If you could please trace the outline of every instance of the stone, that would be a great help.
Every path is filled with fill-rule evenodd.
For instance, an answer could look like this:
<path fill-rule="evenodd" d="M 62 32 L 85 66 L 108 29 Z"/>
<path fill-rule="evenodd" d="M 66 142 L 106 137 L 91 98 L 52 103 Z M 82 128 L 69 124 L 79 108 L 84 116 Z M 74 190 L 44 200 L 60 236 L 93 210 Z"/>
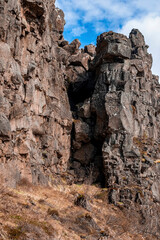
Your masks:
<path fill-rule="evenodd" d="M 1 16 L 3 19 L 0 24 L 0 77 L 1 81 L 0 92 L 0 136 L 4 142 L 5 146 L 3 146 L 4 151 L 0 163 L 0 169 L 5 168 L 4 179 L 7 179 L 7 175 L 14 178 L 3 183 L 6 184 L 13 181 L 15 185 L 21 178 L 26 177 L 29 181 L 35 184 L 39 182 L 46 184 L 53 170 L 51 166 L 52 164 L 52 158 L 56 160 L 56 171 L 62 172 L 66 171 L 70 154 L 70 144 L 72 121 L 72 117 L 64 78 L 65 72 L 65 66 L 58 54 L 58 49 L 62 50 L 64 54 L 64 59 L 70 58 L 70 53 L 59 46 L 59 41 L 63 40 L 62 35 L 65 23 L 64 14 L 61 10 L 55 7 L 53 0 L 42 1 L 26 0 L 21 1 L 15 0 L 6 2 L 6 1 L 1 2 L 1 6 L 3 10 Z M 16 176 L 7 172 L 10 168 L 8 164 L 4 161 L 5 157 L 16 160 L 16 167 L 13 163 L 13 171 L 16 170 Z M 79 49 L 80 42 L 76 40 L 70 45 L 74 53 Z M 45 162 L 50 168 L 46 174 Z M 47 157 L 44 162 L 42 154 L 44 152 Z M 28 164 L 26 166 L 26 161 L 31 163 L 33 167 Z M 63 43 L 63 47 L 67 45 Z M 6 145 L 9 141 L 10 145 Z"/>
<path fill-rule="evenodd" d="M 131 56 L 131 45 L 130 41 L 126 36 L 112 32 L 108 32 L 100 35 L 97 39 L 97 48 L 96 52 L 99 54 L 102 54 L 102 56 L 104 59 L 108 57 L 112 57 L 114 56 L 122 58 L 130 58 Z"/>
<path fill-rule="evenodd" d="M 78 107 L 80 109 L 78 111 L 79 117 L 86 118 L 90 118 L 91 116 L 91 111 L 90 110 L 91 106 L 90 99 L 87 99 L 83 102 L 85 103 L 80 103 Z"/>
<path fill-rule="evenodd" d="M 30 146 L 29 142 L 24 142 L 23 144 L 22 142 L 18 148 L 18 150 L 19 154 L 24 155 L 29 153 L 31 149 L 30 150 Z"/>
<path fill-rule="evenodd" d="M 77 39 L 73 40 L 69 45 L 65 45 L 63 48 L 69 52 L 71 54 L 76 54 L 79 50 L 79 48 L 81 45 L 80 41 Z"/>
<path fill-rule="evenodd" d="M 93 158 L 94 158 L 95 149 L 93 145 L 91 144 L 87 144 L 85 145 L 81 148 L 75 152 L 74 156 L 74 160 L 75 159 L 79 161 L 84 165 L 88 165 Z"/>
<path fill-rule="evenodd" d="M 159 123 L 160 119 L 159 114 L 159 98 L 160 90 L 158 81 L 151 72 L 152 58 L 150 54 L 148 54 L 143 35 L 136 29 L 132 29 L 128 39 L 126 36 L 112 32 L 103 33 L 97 39 L 96 55 L 89 65 L 88 73 L 89 71 L 92 80 L 93 88 L 87 89 L 87 83 L 85 86 L 89 93 L 84 99 L 76 97 L 72 99 L 76 105 L 72 110 L 81 126 L 87 124 L 91 130 L 90 135 L 90 139 L 86 146 L 83 142 L 78 146 L 75 142 L 72 146 L 73 150 L 72 161 L 77 160 L 82 164 L 76 167 L 74 164 L 74 170 L 77 175 L 77 183 L 79 176 L 78 172 L 83 171 L 81 181 L 86 181 L 86 174 L 90 179 L 90 174 L 84 167 L 85 161 L 89 166 L 94 165 L 91 171 L 92 175 L 92 182 L 101 181 L 102 186 L 107 187 L 109 202 L 117 205 L 120 201 L 125 208 L 135 212 L 138 208 L 142 210 L 147 206 L 151 206 L 155 209 L 159 209 L 159 160 L 157 160 L 159 151 Z M 77 96 L 83 94 L 83 90 L 84 82 L 91 84 L 88 79 L 72 83 L 73 89 Z M 89 157 L 89 150 L 86 150 L 88 145 L 92 143 L 93 153 L 93 158 Z M 144 214 L 147 221 L 154 216 L 147 209 Z M 155 219 L 159 219 L 159 213 L 155 211 L 154 214 Z M 75 130 L 73 137 L 75 140 L 77 132 Z M 152 233 L 152 226 L 149 224 L 149 229 Z M 158 226 L 154 231 L 158 232 Z M 85 52 L 89 51 L 85 47 Z"/>
<path fill-rule="evenodd" d="M 129 36 L 131 40 L 132 46 L 133 47 L 141 47 L 145 46 L 145 42 L 144 37 L 141 32 L 137 29 L 132 29 L 132 31 L 131 31 Z"/>
<path fill-rule="evenodd" d="M 154 182 L 151 188 L 154 199 L 156 201 L 160 202 L 160 185 L 159 181 L 155 182 Z"/>
<path fill-rule="evenodd" d="M 0 137 L 10 137 L 11 133 L 11 128 L 10 123 L 8 119 L 4 114 L 0 113 Z"/>
<path fill-rule="evenodd" d="M 86 53 L 82 54 L 80 50 L 78 53 L 71 56 L 68 60 L 71 66 L 72 65 L 77 66 L 81 66 L 86 70 L 90 69 L 89 68 L 89 60 L 91 59 L 89 55 L 89 54 Z"/>
<path fill-rule="evenodd" d="M 90 56 L 94 57 L 96 54 L 96 46 L 92 44 L 88 45 L 84 47 L 84 51 L 90 55 Z"/>
<path fill-rule="evenodd" d="M 79 120 L 74 120 L 75 130 L 75 138 L 76 142 L 81 142 L 86 143 L 90 141 L 90 129 L 88 124 L 83 122 Z"/>

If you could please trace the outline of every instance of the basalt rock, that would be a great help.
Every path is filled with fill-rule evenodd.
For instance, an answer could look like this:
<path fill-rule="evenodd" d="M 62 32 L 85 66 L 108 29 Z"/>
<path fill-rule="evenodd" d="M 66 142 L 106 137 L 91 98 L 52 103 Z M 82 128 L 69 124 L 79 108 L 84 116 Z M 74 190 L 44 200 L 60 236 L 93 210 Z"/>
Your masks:
<path fill-rule="evenodd" d="M 70 157 L 70 135 L 72 124 L 72 118 L 63 74 L 65 66 L 59 60 L 59 52 L 60 48 L 58 44 L 63 38 L 62 34 L 65 22 L 63 12 L 55 7 L 53 0 L 44 1 L 24 0 L 20 1 L 16 0 L 14 1 L 0 1 L 1 10 L 0 19 L 1 17 L 0 30 L 1 34 L 0 43 L 0 108 L 1 112 L 0 121 L 0 134 L 1 142 L 0 149 L 1 153 L 0 168 L 1 175 L 4 182 L 11 186 L 15 186 L 20 179 L 25 178 L 34 183 L 39 183 L 46 184 L 52 177 L 53 173 L 57 173 L 66 171 L 69 157 Z"/>
<path fill-rule="evenodd" d="M 146 46 L 143 35 L 137 30 L 133 29 L 128 38 L 121 34 L 110 32 L 101 34 L 97 39 L 97 44 L 96 55 L 90 65 L 90 70 L 93 74 L 94 90 L 90 97 L 83 102 L 78 103 L 76 111 L 77 121 L 82 121 L 90 127 L 91 134 L 88 136 L 94 147 L 94 157 L 88 161 L 85 162 L 86 166 L 79 159 L 74 157 L 81 151 L 86 150 L 88 143 L 83 142 L 78 150 L 74 147 L 75 152 L 73 156 L 74 160 L 81 162 L 83 171 L 85 171 L 84 180 L 88 173 L 85 169 L 92 167 L 91 171 L 92 175 L 92 183 L 101 181 L 102 186 L 107 186 L 109 193 L 109 201 L 117 205 L 120 203 L 131 211 L 137 211 L 137 219 L 143 219 L 143 224 L 139 224 L 142 231 L 148 231 L 157 236 L 159 236 L 158 230 L 159 226 L 158 222 L 160 205 L 159 200 L 160 193 L 159 186 L 159 149 L 160 145 L 159 136 L 159 123 L 160 119 L 159 112 L 159 104 L 160 90 L 158 81 L 158 77 L 154 76 L 151 71 L 152 61 L 151 55 L 147 53 L 148 46 Z M 75 123 L 75 142 L 78 135 Z M 149 224 L 151 218 L 155 219 Z M 87 135 L 87 128 L 85 132 Z"/>
<path fill-rule="evenodd" d="M 55 7 L 55 1 L 51 0 L 44 1 L 26 0 L 10 0 L 6 1 L 0 1 L 0 95 L 0 108 L 1 112 L 0 119 L 0 151 L 1 155 L 0 166 L 0 172 L 3 183 L 14 187 L 21 179 L 25 178 L 35 184 L 47 184 L 53 180 L 53 175 L 58 174 L 66 173 L 69 163 L 71 152 L 71 140 L 72 124 L 73 120 L 70 108 L 71 103 L 68 96 L 72 83 L 76 93 L 77 84 L 80 86 L 83 81 L 85 85 L 88 81 L 88 75 L 89 63 L 95 54 L 95 47 L 92 45 L 86 46 L 86 50 L 79 50 L 81 44 L 77 38 L 69 44 L 63 37 L 63 32 L 65 21 L 63 11 Z M 88 125 L 83 123 L 76 128 L 79 135 L 76 139 L 81 145 L 81 142 L 89 142 L 90 129 Z"/>

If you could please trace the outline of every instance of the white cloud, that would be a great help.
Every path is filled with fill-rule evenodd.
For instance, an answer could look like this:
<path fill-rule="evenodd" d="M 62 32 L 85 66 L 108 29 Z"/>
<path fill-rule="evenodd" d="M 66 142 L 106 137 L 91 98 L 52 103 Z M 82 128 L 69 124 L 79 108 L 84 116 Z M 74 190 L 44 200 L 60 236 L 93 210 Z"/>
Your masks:
<path fill-rule="evenodd" d="M 71 20 L 73 20 L 72 16 L 76 14 L 78 19 L 80 19 L 86 22 L 96 21 L 108 19 L 116 20 L 120 19 L 124 21 L 127 19 L 134 17 L 136 15 L 143 15 L 152 12 L 159 14 L 160 12 L 160 5 L 158 0 L 134 0 L 130 1 L 126 0 L 80 0 L 57 0 L 56 5 L 64 10 L 66 17 L 67 15 L 67 19 L 69 21 L 69 15 L 71 18 Z M 70 21 L 71 24 L 73 22 L 71 21 Z"/>
<path fill-rule="evenodd" d="M 77 28 L 73 28 L 71 34 L 73 34 L 73 36 L 76 36 L 74 37 L 78 36 L 82 35 L 82 34 L 87 32 L 86 28 L 84 27 L 75 27 Z"/>
<path fill-rule="evenodd" d="M 97 22 L 95 25 L 95 30 L 97 34 L 101 34 L 99 33 L 105 32 L 106 28 L 106 24 L 102 22 Z"/>
<path fill-rule="evenodd" d="M 82 20 L 85 22 L 89 22 L 98 20 L 109 19 L 114 19 L 130 17 L 132 13 L 132 9 L 130 4 L 127 4 L 120 0 L 77 0 L 58 0 L 57 2 L 56 0 L 56 5 L 60 8 L 62 8 L 65 13 L 67 19 L 65 19 L 71 22 L 69 23 L 73 23 L 70 21 L 68 16 L 71 16 L 71 20 L 73 20 L 72 15 L 76 14 L 78 17 L 78 19 L 80 15 Z"/>
<path fill-rule="evenodd" d="M 126 35 L 128 35 L 132 28 L 138 28 L 143 34 L 144 35 L 146 44 L 150 46 L 149 47 L 148 51 L 152 54 L 153 58 L 153 66 L 152 70 L 154 74 L 156 74 L 160 76 L 160 16 L 149 15 L 145 17 L 140 19 L 134 19 L 129 21 L 124 25 L 120 31 L 122 33 Z"/>
<path fill-rule="evenodd" d="M 131 3 L 132 1 L 132 6 L 135 6 L 136 9 L 141 9 L 139 10 L 145 11 L 149 13 L 149 12 L 153 12 L 159 14 L 160 12 L 160 5 L 159 0 L 132 0 Z"/>

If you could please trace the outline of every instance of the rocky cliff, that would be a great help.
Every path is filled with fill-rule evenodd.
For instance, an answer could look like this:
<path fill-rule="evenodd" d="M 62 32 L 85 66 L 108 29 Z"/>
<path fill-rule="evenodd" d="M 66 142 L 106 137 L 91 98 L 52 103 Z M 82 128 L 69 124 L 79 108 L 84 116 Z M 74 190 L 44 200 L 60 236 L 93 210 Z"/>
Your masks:
<path fill-rule="evenodd" d="M 103 33 L 97 39 L 97 47 L 89 45 L 83 49 L 79 49 L 81 43 L 76 39 L 70 44 L 62 38 L 65 21 L 63 12 L 55 7 L 53 0 L 0 0 L 0 7 L 0 139 L 0 170 L 1 182 L 5 185 L 14 187 L 24 178 L 34 184 L 54 184 L 54 176 L 63 176 L 70 183 L 82 183 L 97 184 L 108 189 L 108 202 L 123 206 L 127 214 L 136 213 L 140 230 L 147 231 L 160 238 L 159 231 L 160 187 L 159 170 L 160 158 L 160 132 L 159 128 L 160 116 L 160 86 L 158 82 L 158 78 L 151 73 L 152 57 L 147 52 L 148 47 L 145 43 L 143 35 L 136 29 L 132 30 L 129 37 L 112 32 Z"/>
<path fill-rule="evenodd" d="M 127 213 L 131 215 L 136 213 L 139 220 L 141 230 L 151 232 L 159 237 L 159 198 L 160 194 L 159 179 L 159 164 L 160 160 L 159 149 L 160 145 L 159 138 L 159 98 L 160 94 L 158 78 L 151 73 L 152 59 L 151 55 L 147 53 L 148 46 L 145 44 L 143 35 L 137 30 L 133 29 L 130 34 L 129 38 L 123 35 L 111 32 L 101 34 L 97 40 L 96 56 L 91 63 L 92 80 L 94 84 L 91 95 L 82 103 L 78 103 L 75 111 L 77 118 L 74 125 L 75 132 L 74 137 L 74 141 L 73 167 L 77 173 L 79 178 L 84 176 L 84 179 L 88 177 L 86 170 L 90 169 L 90 179 L 92 183 L 100 181 L 102 185 L 108 187 L 108 194 L 109 202 L 119 205 L 124 205 L 129 211 Z M 83 93 L 82 88 L 79 92 Z"/>
<path fill-rule="evenodd" d="M 64 15 L 62 11 L 56 8 L 53 1 L 32 1 L 34 0 L 14 1 L 1 1 L 1 21 L 0 34 L 1 38 L 0 47 L 0 72 L 1 76 L 0 105 L 1 112 L 0 119 L 0 123 L 1 147 L 0 152 L 1 158 L 0 171 L 3 176 L 3 181 L 10 185 L 14 186 L 21 178 L 25 178 L 34 183 L 38 183 L 46 184 L 51 177 L 53 172 L 65 172 L 67 167 L 67 163 L 70 156 L 70 135 L 72 123 L 72 119 L 65 83 L 64 76 L 65 66 L 62 60 L 63 56 L 61 50 L 58 44 L 63 39 Z"/>

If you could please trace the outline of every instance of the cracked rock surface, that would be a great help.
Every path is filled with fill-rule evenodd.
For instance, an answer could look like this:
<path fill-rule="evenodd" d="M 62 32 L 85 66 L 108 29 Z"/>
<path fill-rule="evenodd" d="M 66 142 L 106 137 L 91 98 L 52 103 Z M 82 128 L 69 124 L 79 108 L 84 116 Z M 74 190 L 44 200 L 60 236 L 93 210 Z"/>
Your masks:
<path fill-rule="evenodd" d="M 1 113 L 0 118 L 0 137 L 1 135 L 0 154 L 1 158 L 0 165 L 0 170 L 4 182 L 11 186 L 15 186 L 16 182 L 22 178 L 26 178 L 35 183 L 46 184 L 51 177 L 53 172 L 57 173 L 66 171 L 68 161 L 70 154 L 70 133 L 72 122 L 71 113 L 67 93 L 64 82 L 64 71 L 65 67 L 62 61 L 59 60 L 59 52 L 61 50 L 58 44 L 63 38 L 62 34 L 65 21 L 63 12 L 54 6 L 54 1 L 34 1 L 28 0 L 18 1 L 18 0 L 0 1 L 1 10 L 0 37 L 0 109 Z M 8 178 L 8 171 L 10 176 Z"/>
<path fill-rule="evenodd" d="M 83 103 L 79 101 L 74 112 L 76 120 L 74 124 L 75 132 L 75 136 L 73 144 L 73 148 L 75 152 L 73 156 L 73 168 L 78 176 L 77 181 L 86 181 L 90 175 L 90 182 L 95 183 L 100 181 L 102 185 L 108 188 L 110 202 L 116 205 L 121 203 L 131 211 L 137 211 L 143 220 L 142 229 L 143 225 L 148 224 L 148 231 L 158 234 L 159 204 L 160 189 L 159 186 L 159 151 L 160 147 L 159 134 L 159 123 L 160 119 L 159 112 L 159 104 L 160 90 L 158 81 L 158 77 L 154 76 L 151 71 L 152 61 L 151 55 L 147 53 L 147 47 L 145 44 L 143 35 L 137 30 L 133 29 L 130 34 L 129 38 L 117 33 L 110 32 L 101 34 L 97 40 L 96 56 L 91 63 L 89 68 L 94 86 L 92 93 Z M 86 149 L 90 142 L 85 143 L 82 138 L 79 138 L 79 132 L 77 129 L 78 122 L 82 126 L 87 126 L 87 128 L 81 127 L 81 133 L 87 139 L 85 133 L 89 132 L 88 137 L 93 148 L 93 155 L 90 154 L 90 148 Z M 77 158 L 81 152 L 87 153 L 83 161 Z M 83 94 L 83 84 L 76 90 Z M 77 172 L 77 161 L 81 164 Z M 153 222 L 149 224 L 150 218 L 154 218 Z M 91 156 L 90 161 L 88 156 Z"/>

